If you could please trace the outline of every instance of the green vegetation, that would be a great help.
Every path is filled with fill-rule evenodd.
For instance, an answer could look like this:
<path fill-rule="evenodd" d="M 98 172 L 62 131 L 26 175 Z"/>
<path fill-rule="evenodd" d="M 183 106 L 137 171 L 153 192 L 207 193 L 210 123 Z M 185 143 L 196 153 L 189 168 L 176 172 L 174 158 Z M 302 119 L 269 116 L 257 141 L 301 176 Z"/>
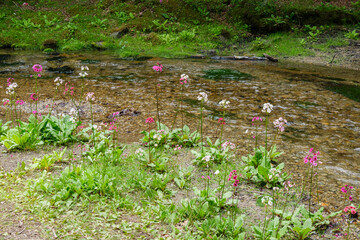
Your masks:
<path fill-rule="evenodd" d="M 45 52 L 60 51 L 80 51 L 92 49 L 115 51 L 122 58 L 135 58 L 143 56 L 176 57 L 184 57 L 197 54 L 212 49 L 218 49 L 221 54 L 228 54 L 237 55 L 245 53 L 252 53 L 259 54 L 265 51 L 271 55 L 282 56 L 314 55 L 314 49 L 325 51 L 334 46 L 342 46 L 347 44 L 346 38 L 357 40 L 360 15 L 359 1 L 349 4 L 340 3 L 336 0 L 320 4 L 316 1 L 306 0 L 277 1 L 273 0 L 267 1 L 259 0 L 255 1 L 241 0 L 235 0 L 226 2 L 218 0 L 203 0 L 199 1 L 185 0 L 175 1 L 171 0 L 161 2 L 156 0 L 146 1 L 139 0 L 118 2 L 105 0 L 89 1 L 54 1 L 41 0 L 30 1 L 28 6 L 23 5 L 23 1 L 6 1 L 0 4 L 0 47 L 4 48 L 27 49 L 41 50 Z M 331 38 L 335 30 L 338 36 L 335 42 Z M 345 26 L 346 30 L 336 30 L 339 24 Z"/>

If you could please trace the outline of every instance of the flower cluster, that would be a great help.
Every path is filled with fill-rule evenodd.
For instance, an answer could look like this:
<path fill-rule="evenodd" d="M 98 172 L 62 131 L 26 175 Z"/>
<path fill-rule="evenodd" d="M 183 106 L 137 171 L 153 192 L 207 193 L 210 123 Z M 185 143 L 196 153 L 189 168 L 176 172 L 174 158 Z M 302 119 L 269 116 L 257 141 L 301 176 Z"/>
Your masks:
<path fill-rule="evenodd" d="M 318 160 L 318 156 L 320 153 L 319 151 L 315 153 L 315 152 L 312 147 L 308 152 L 313 154 L 312 158 L 308 153 L 304 158 L 304 163 L 306 163 L 311 162 L 309 163 L 313 166 L 318 166 L 316 165 L 323 163 L 320 161 L 316 161 Z"/>
<path fill-rule="evenodd" d="M 162 139 L 162 135 L 160 134 L 154 134 L 153 138 L 158 141 L 160 141 Z"/>
<path fill-rule="evenodd" d="M 290 188 L 291 188 L 295 186 L 295 184 L 291 184 L 291 182 L 289 181 L 285 181 L 283 184 L 283 185 L 287 192 Z"/>
<path fill-rule="evenodd" d="M 280 118 L 274 121 L 273 123 L 275 128 L 278 128 L 282 133 L 285 129 L 284 126 L 287 122 L 287 120 L 282 118 L 281 116 Z"/>
<path fill-rule="evenodd" d="M 209 180 L 210 180 L 210 176 L 206 176 Z M 205 176 L 200 177 L 203 179 L 205 179 Z"/>
<path fill-rule="evenodd" d="M 189 76 L 185 74 L 181 74 L 180 83 L 181 85 L 186 84 L 187 84 L 187 83 Z"/>
<path fill-rule="evenodd" d="M 38 101 L 38 98 L 36 93 L 32 93 L 30 96 L 30 99 L 34 101 Z"/>
<path fill-rule="evenodd" d="M 69 114 L 71 117 L 70 118 L 70 122 L 71 120 L 74 124 L 76 121 L 76 117 L 78 113 L 77 112 L 75 108 L 71 108 Z"/>
<path fill-rule="evenodd" d="M 223 101 L 222 99 L 219 103 L 219 105 L 225 109 L 229 107 L 230 101 L 227 101 L 225 98 Z"/>
<path fill-rule="evenodd" d="M 16 83 L 11 83 L 9 80 L 8 82 L 8 87 L 6 89 L 6 94 L 11 95 L 13 95 L 15 92 L 15 88 L 19 87 L 18 86 L 18 84 Z"/>
<path fill-rule="evenodd" d="M 110 132 L 111 130 L 115 130 L 117 133 L 118 129 L 117 131 L 117 125 L 116 127 L 115 122 L 111 122 L 108 124 Z"/>
<path fill-rule="evenodd" d="M 263 106 L 262 112 L 270 114 L 273 109 L 273 105 L 269 103 L 265 103 Z"/>
<path fill-rule="evenodd" d="M 8 104 L 9 104 L 10 100 L 6 98 L 5 97 L 2 101 L 4 106 Z"/>
<path fill-rule="evenodd" d="M 207 102 L 208 100 L 208 95 L 204 92 L 200 92 L 198 98 L 199 101 Z"/>
<path fill-rule="evenodd" d="M 344 212 L 346 213 L 350 211 L 350 213 L 354 215 L 355 213 L 356 215 L 356 208 L 352 206 L 347 206 L 344 208 Z"/>
<path fill-rule="evenodd" d="M 232 149 L 232 150 L 236 148 L 235 144 L 230 142 L 231 141 L 228 141 L 224 142 L 221 146 L 224 151 L 226 150 L 229 145 L 230 149 Z"/>
<path fill-rule="evenodd" d="M 281 170 L 275 168 L 271 168 L 269 172 L 269 180 L 275 179 L 276 178 L 280 178 L 280 176 Z"/>
<path fill-rule="evenodd" d="M 154 121 L 154 119 L 150 117 L 148 118 L 147 118 L 145 122 L 150 124 L 151 123 L 155 122 Z"/>
<path fill-rule="evenodd" d="M 17 100 L 16 103 L 18 105 L 23 105 L 25 102 L 22 100 Z"/>
<path fill-rule="evenodd" d="M 263 121 L 262 118 L 258 117 L 253 117 L 252 121 L 252 123 L 253 121 L 252 125 L 256 124 L 253 122 L 257 121 Z"/>
<path fill-rule="evenodd" d="M 89 74 L 85 71 L 89 71 L 89 68 L 86 66 L 81 66 L 81 72 L 79 74 L 80 77 L 84 78 Z"/>
<path fill-rule="evenodd" d="M 54 82 L 57 87 L 63 84 L 64 80 L 59 77 L 57 77 L 54 81 Z"/>
<path fill-rule="evenodd" d="M 351 192 L 350 194 L 351 190 L 355 189 L 352 187 L 354 186 L 346 185 L 344 186 L 346 187 L 342 187 L 341 190 L 343 193 L 348 193 L 349 191 L 349 200 L 352 201 L 353 199 L 351 195 L 350 196 Z"/>
<path fill-rule="evenodd" d="M 33 64 L 32 70 L 33 68 L 34 72 L 42 72 L 43 69 L 41 65 L 37 64 L 35 64 L 34 66 Z"/>
<path fill-rule="evenodd" d="M 234 187 L 238 186 L 239 182 L 239 178 L 238 177 L 237 172 L 236 170 L 232 170 L 229 175 L 228 181 L 234 180 L 234 183 L 232 184 Z"/>
<path fill-rule="evenodd" d="M 177 151 L 182 149 L 182 145 L 176 145 L 174 149 L 174 151 Z"/>
<path fill-rule="evenodd" d="M 144 150 L 142 148 L 138 148 L 135 152 L 136 155 L 143 156 L 144 154 Z"/>
<path fill-rule="evenodd" d="M 163 68 L 163 66 L 161 64 L 157 63 L 157 66 L 154 66 L 152 67 L 154 71 L 155 70 L 157 72 L 162 72 Z"/>
<path fill-rule="evenodd" d="M 263 196 L 261 201 L 262 203 L 262 204 L 270 206 L 272 206 L 273 202 L 273 199 L 271 197 L 267 196 Z"/>
<path fill-rule="evenodd" d="M 226 124 L 226 122 L 224 118 L 219 118 L 218 121 L 219 124 L 224 125 Z"/>
<path fill-rule="evenodd" d="M 85 100 L 89 102 L 94 102 L 95 101 L 94 92 L 90 92 L 88 93 L 87 94 Z"/>
<path fill-rule="evenodd" d="M 206 155 L 206 156 L 202 158 L 203 161 L 208 162 L 211 160 L 211 156 L 210 155 Z"/>

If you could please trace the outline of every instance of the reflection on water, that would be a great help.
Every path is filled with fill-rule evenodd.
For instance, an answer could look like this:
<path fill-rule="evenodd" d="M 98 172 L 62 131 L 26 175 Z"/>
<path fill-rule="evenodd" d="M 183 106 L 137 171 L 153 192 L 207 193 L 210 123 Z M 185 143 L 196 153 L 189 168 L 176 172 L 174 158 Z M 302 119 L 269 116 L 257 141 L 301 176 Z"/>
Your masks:
<path fill-rule="evenodd" d="M 305 167 L 302 159 L 311 147 L 321 152 L 320 159 L 323 163 L 320 173 L 320 184 L 327 200 L 338 206 L 333 193 L 340 193 L 340 187 L 346 184 L 352 184 L 359 187 L 360 177 L 360 113 L 358 72 L 352 70 L 287 63 L 277 64 L 262 62 L 158 59 L 146 59 L 142 61 L 127 61 L 102 53 L 78 53 L 53 56 L 39 53 L 19 52 L 8 52 L 2 51 L 0 57 L 0 76 L 1 84 L 0 93 L 1 99 L 5 97 L 6 78 L 13 77 L 19 85 L 18 95 L 20 99 L 28 100 L 35 81 L 29 77 L 32 65 L 36 63 L 44 66 L 43 76 L 39 82 L 42 100 L 54 98 L 55 94 L 53 80 L 59 76 L 75 85 L 75 97 L 79 96 L 81 79 L 77 76 L 81 65 L 87 65 L 90 69 L 86 84 L 86 92 L 95 92 L 97 113 L 96 122 L 108 122 L 112 120 L 107 117 L 113 113 L 127 109 L 131 112 L 141 112 L 135 116 L 129 114 L 119 117 L 123 127 L 121 131 L 123 141 L 131 142 L 140 139 L 140 131 L 145 128 L 145 118 L 156 117 L 155 91 L 156 81 L 160 84 L 160 105 L 162 121 L 171 127 L 176 113 L 175 109 L 179 104 L 180 88 L 178 80 L 183 72 L 192 78 L 185 89 L 182 103 L 185 114 L 185 123 L 196 129 L 199 115 L 197 96 L 201 90 L 209 94 L 209 100 L 204 111 L 205 117 L 205 134 L 214 137 L 217 126 L 217 120 L 221 115 L 219 101 L 225 98 L 232 103 L 225 117 L 227 123 L 224 134 L 228 140 L 237 143 L 240 154 L 245 154 L 247 143 L 254 140 L 246 138 L 244 133 L 248 128 L 251 132 L 251 119 L 255 116 L 261 116 L 262 103 L 271 102 L 275 107 L 270 117 L 271 122 L 280 116 L 288 119 L 288 125 L 279 143 L 279 148 L 285 152 L 281 157 L 295 178 L 299 179 Z M 156 73 L 150 68 L 158 62 L 164 65 L 164 73 Z M 55 96 L 57 101 L 68 101 L 69 97 Z M 89 118 L 89 114 L 84 107 L 85 117 Z M 178 127 L 181 121 L 178 116 L 176 124 Z M 3 118 L 5 109 L 1 109 Z M 220 78 L 223 73 L 224 79 Z"/>

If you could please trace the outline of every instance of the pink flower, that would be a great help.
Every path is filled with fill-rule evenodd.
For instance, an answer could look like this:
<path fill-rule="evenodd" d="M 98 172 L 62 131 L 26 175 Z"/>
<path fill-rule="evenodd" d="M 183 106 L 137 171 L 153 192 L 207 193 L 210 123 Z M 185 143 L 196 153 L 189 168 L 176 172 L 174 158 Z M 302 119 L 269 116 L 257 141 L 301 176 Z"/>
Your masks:
<path fill-rule="evenodd" d="M 154 71 L 155 70 L 157 72 L 162 72 L 163 68 L 163 66 L 161 64 L 157 63 L 158 66 L 154 66 L 152 67 Z"/>
<path fill-rule="evenodd" d="M 154 121 L 154 119 L 150 117 L 146 119 L 146 123 L 153 123 Z"/>
<path fill-rule="evenodd" d="M 202 179 L 206 178 L 204 177 L 206 176 L 201 176 Z"/>
<path fill-rule="evenodd" d="M 30 99 L 34 101 L 38 101 L 38 99 L 36 93 L 32 93 L 30 96 Z"/>
<path fill-rule="evenodd" d="M 347 189 L 346 191 L 345 187 L 342 187 L 341 190 L 342 192 L 347 193 Z"/>
<path fill-rule="evenodd" d="M 351 212 L 351 214 L 354 214 L 352 215 L 356 214 L 356 210 L 352 209 Z"/>
<path fill-rule="evenodd" d="M 223 118 L 219 118 L 218 121 L 218 123 L 222 124 L 220 125 L 225 125 L 226 123 L 224 119 Z"/>
<path fill-rule="evenodd" d="M 17 100 L 16 103 L 18 105 L 23 105 L 24 103 L 24 101 L 22 100 Z"/>
<path fill-rule="evenodd" d="M 21 5 L 25 6 L 29 6 L 29 3 L 25 2 Z"/>
<path fill-rule="evenodd" d="M 37 64 L 36 64 L 31 68 L 36 72 L 42 72 L 43 69 L 41 65 Z"/>

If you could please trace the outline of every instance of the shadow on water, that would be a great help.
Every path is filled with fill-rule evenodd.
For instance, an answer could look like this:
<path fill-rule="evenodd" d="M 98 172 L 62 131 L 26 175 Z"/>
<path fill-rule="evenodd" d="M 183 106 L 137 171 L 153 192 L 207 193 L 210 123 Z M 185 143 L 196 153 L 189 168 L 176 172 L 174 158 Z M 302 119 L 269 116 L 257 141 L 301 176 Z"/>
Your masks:
<path fill-rule="evenodd" d="M 215 80 L 234 80 L 239 81 L 250 80 L 254 78 L 252 75 L 245 73 L 243 73 L 237 70 L 231 69 L 211 69 L 203 71 L 205 74 L 201 76 L 203 78 Z"/>
<path fill-rule="evenodd" d="M 338 93 L 350 99 L 355 101 L 360 102 L 360 86 L 358 85 L 345 84 L 336 82 L 325 82 L 327 83 L 323 83 L 324 88 L 331 91 Z"/>

